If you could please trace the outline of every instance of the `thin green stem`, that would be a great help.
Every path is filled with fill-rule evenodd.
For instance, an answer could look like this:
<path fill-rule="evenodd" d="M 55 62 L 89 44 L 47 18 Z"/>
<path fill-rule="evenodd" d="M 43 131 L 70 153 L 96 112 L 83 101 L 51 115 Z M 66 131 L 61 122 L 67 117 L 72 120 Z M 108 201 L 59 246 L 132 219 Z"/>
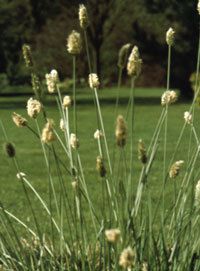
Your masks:
<path fill-rule="evenodd" d="M 99 117 L 100 122 L 102 131 L 103 132 L 103 136 L 105 145 L 106 153 L 108 161 L 108 163 L 111 176 L 112 174 L 112 169 L 110 157 L 108 147 L 105 131 L 104 126 L 103 120 L 101 112 L 101 110 L 98 97 L 97 90 L 98 89 L 94 88 L 94 91 L 97 105 Z"/>
<path fill-rule="evenodd" d="M 76 56 L 73 56 L 73 120 L 74 128 L 74 132 L 76 135 L 77 137 L 77 117 L 76 102 Z"/>
<path fill-rule="evenodd" d="M 131 92 L 130 96 L 131 100 L 130 99 L 131 113 L 131 120 L 130 137 L 130 163 L 129 167 L 130 173 L 128 181 L 127 190 L 127 202 L 129 202 L 129 200 L 132 194 L 133 190 L 132 182 L 133 172 L 133 143 L 134 125 L 134 119 L 135 103 L 134 98 L 135 100 L 135 80 L 134 76 L 131 80 L 131 88 L 130 92 Z"/>

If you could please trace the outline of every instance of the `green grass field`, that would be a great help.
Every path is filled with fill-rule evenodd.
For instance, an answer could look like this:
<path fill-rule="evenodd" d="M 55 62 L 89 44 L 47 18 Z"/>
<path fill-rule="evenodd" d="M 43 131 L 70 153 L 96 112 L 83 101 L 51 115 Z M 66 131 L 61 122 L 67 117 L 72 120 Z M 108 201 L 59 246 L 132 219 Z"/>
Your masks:
<path fill-rule="evenodd" d="M 11 113 L 14 111 L 28 118 L 26 114 L 26 101 L 29 97 L 21 96 L 23 97 L 0 98 L 0 117 L 5 127 L 10 141 L 15 144 L 18 160 L 22 171 L 26 173 L 31 183 L 41 194 L 48 202 L 48 179 L 40 144 L 36 137 L 26 128 L 17 128 L 11 120 Z M 92 136 L 97 128 L 96 118 L 96 114 L 91 91 L 83 89 L 78 92 L 77 98 L 78 107 L 78 135 L 80 142 L 80 153 L 88 186 L 92 196 L 93 201 L 97 207 L 102 198 L 99 198 L 101 186 L 96 169 L 96 157 L 98 154 L 97 143 Z M 137 154 L 137 143 L 138 139 L 143 138 L 147 148 L 152 136 L 158 119 L 162 110 L 160 103 L 160 97 L 163 91 L 162 89 L 137 89 L 136 92 L 134 145 L 134 187 L 136 187 L 141 169 L 141 165 L 138 161 Z M 6 208 L 24 221 L 31 225 L 33 219 L 30 214 L 30 210 L 27 204 L 20 181 L 16 177 L 16 172 L 13 166 L 12 160 L 6 157 L 3 151 L 0 151 L 0 200 Z M 99 90 L 99 95 L 111 157 L 115 143 L 114 137 L 115 123 L 115 103 L 116 89 L 106 89 L 104 90 Z M 189 109 L 190 104 L 178 102 L 177 104 L 170 106 L 169 111 L 168 128 L 167 157 L 167 161 L 169 161 L 177 141 L 178 136 L 184 123 L 183 118 L 183 112 Z M 158 150 L 155 162 L 152 168 L 151 175 L 148 180 L 148 184 L 152 192 L 153 199 L 155 203 L 162 185 L 162 172 L 160 172 L 163 158 L 163 137 L 164 131 L 162 131 Z M 55 120 L 57 130 L 62 134 L 59 130 L 59 114 L 53 97 L 46 98 L 48 115 Z M 187 160 L 188 143 L 190 134 L 189 128 L 187 128 L 175 160 Z M 118 111 L 121 114 L 125 115 L 129 94 L 129 90 L 124 88 L 120 90 L 120 105 Z M 36 198 L 30 193 L 35 210 L 41 218 L 41 222 L 44 227 L 48 227 L 48 221 L 42 219 L 44 214 Z M 72 200 L 71 178 L 64 173 L 63 177 L 67 187 L 68 187 L 69 199 Z M 172 183 L 168 182 L 166 186 L 166 195 L 169 208 L 171 200 Z M 68 164 L 67 160 L 60 147 L 58 142 L 55 142 L 55 148 L 64 162 Z M 52 166 L 53 175 L 57 193 L 59 193 L 59 186 L 54 167 Z M 5 142 L 4 135 L 0 129 L 0 141 L 1 145 Z M 30 126 L 34 129 L 36 129 L 34 121 L 29 119 Z M 197 108 L 196 119 L 198 119 L 200 112 Z M 42 118 L 40 115 L 39 120 L 42 128 Z M 129 143 L 126 147 L 127 154 L 129 151 Z"/>

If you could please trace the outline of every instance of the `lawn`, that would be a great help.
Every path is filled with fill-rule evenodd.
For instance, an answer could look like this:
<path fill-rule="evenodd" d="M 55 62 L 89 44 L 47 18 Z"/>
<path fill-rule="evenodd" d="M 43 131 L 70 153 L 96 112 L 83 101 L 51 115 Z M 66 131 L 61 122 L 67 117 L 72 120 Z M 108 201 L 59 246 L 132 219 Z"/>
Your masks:
<path fill-rule="evenodd" d="M 15 144 L 17 156 L 20 166 L 20 170 L 26 173 L 31 183 L 48 202 L 48 179 L 40 144 L 36 137 L 26 128 L 17 128 L 13 123 L 11 119 L 11 113 L 14 111 L 26 117 L 26 101 L 28 97 L 22 96 L 20 97 L 4 97 L 0 98 L 0 118 L 4 124 L 6 130 L 10 141 Z M 91 194 L 94 205 L 98 207 L 101 201 L 100 194 L 101 184 L 96 171 L 96 157 L 98 154 L 97 143 L 92 136 L 97 128 L 96 119 L 96 113 L 93 101 L 91 90 L 82 89 L 78 91 L 77 99 L 78 119 L 78 135 L 80 142 L 80 154 L 89 191 Z M 134 139 L 134 179 L 133 186 L 136 187 L 141 169 L 141 165 L 137 157 L 137 143 L 138 139 L 142 138 L 148 147 L 162 109 L 160 102 L 160 97 L 163 91 L 162 89 L 143 89 L 137 88 L 136 93 Z M 6 208 L 31 226 L 33 219 L 26 201 L 21 184 L 16 177 L 16 172 L 10 159 L 8 159 L 1 150 L 0 155 L 1 162 L 0 165 L 0 199 Z M 99 90 L 99 94 L 108 142 L 110 148 L 111 158 L 115 142 L 114 136 L 115 122 L 115 103 L 116 89 L 109 89 Z M 190 103 L 178 103 L 169 107 L 168 129 L 167 154 L 167 161 L 169 162 L 178 138 L 179 134 L 184 123 L 183 118 L 183 113 L 189 109 Z M 162 131 L 159 143 L 159 147 L 153 167 L 147 184 L 151 188 L 153 201 L 156 203 L 162 183 L 162 172 L 161 172 L 163 157 L 163 137 L 164 131 Z M 56 107 L 55 97 L 47 97 L 46 102 L 46 107 L 49 117 L 54 119 L 58 131 L 62 136 L 62 132 L 59 129 L 59 113 Z M 190 129 L 186 128 L 185 134 L 175 160 L 187 160 L 188 143 L 188 139 L 190 135 Z M 129 90 L 125 88 L 120 90 L 120 104 L 118 110 L 120 114 L 126 115 L 126 107 L 128 102 Z M 43 218 L 44 214 L 37 199 L 30 193 L 35 210 L 40 217 L 44 227 L 48 228 L 48 221 Z M 71 183 L 70 177 L 63 173 L 63 177 L 66 184 L 70 202 L 73 201 Z M 166 193 L 167 205 L 170 209 L 172 198 L 171 193 L 173 188 L 172 183 L 168 182 L 166 186 Z M 58 142 L 55 142 L 55 148 L 64 162 L 67 164 L 67 160 Z M 53 175 L 57 193 L 59 193 L 59 185 L 55 169 L 52 165 Z M 2 131 L 0 133 L 1 146 L 5 141 Z M 35 129 L 35 124 L 33 120 L 29 119 L 30 126 Z M 41 115 L 38 120 L 42 129 L 43 124 L 43 120 Z M 200 112 L 197 108 L 196 119 L 198 119 Z M 127 154 L 129 151 L 129 142 L 126 147 Z M 84 210 L 88 213 L 87 205 Z M 72 108 L 70 113 L 72 116 Z"/>

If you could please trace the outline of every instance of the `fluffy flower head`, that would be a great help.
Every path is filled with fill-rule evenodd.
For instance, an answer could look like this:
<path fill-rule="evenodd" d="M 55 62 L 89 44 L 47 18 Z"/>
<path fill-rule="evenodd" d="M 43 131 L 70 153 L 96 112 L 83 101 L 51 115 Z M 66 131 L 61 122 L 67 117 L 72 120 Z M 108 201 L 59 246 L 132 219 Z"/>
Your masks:
<path fill-rule="evenodd" d="M 56 85 L 58 82 L 58 72 L 56 70 L 52 70 L 49 74 L 46 74 L 46 80 L 47 88 L 49 93 L 54 93 L 56 90 Z"/>
<path fill-rule="evenodd" d="M 172 46 L 174 44 L 175 32 L 173 29 L 174 28 L 169 28 L 167 32 L 166 33 L 166 41 L 169 46 Z"/>
<path fill-rule="evenodd" d="M 82 44 L 81 37 L 80 33 L 79 33 L 74 30 L 73 30 L 69 36 L 68 35 L 67 44 L 67 49 L 70 54 L 76 55 L 80 54 L 82 48 Z"/>
<path fill-rule="evenodd" d="M 135 47 L 133 48 L 128 60 L 127 69 L 128 75 L 136 78 L 140 75 L 142 66 L 142 59 L 140 59 L 139 51 L 137 46 L 133 46 Z"/>
<path fill-rule="evenodd" d="M 164 92 L 161 98 L 161 105 L 169 105 L 176 102 L 177 98 L 177 95 L 175 91 L 171 90 L 172 91 L 168 90 Z"/>
<path fill-rule="evenodd" d="M 120 115 L 117 117 L 115 133 L 116 141 L 117 145 L 120 147 L 124 147 L 126 143 L 127 133 L 127 127 L 124 119 L 122 115 Z"/>
<path fill-rule="evenodd" d="M 88 78 L 89 85 L 91 89 L 98 88 L 100 85 L 99 79 L 97 74 L 96 73 L 92 73 L 90 74 L 89 75 L 89 80 Z"/>
<path fill-rule="evenodd" d="M 70 144 L 73 149 L 77 149 L 79 146 L 79 141 L 77 137 L 74 133 L 71 133 L 70 138 Z"/>
<path fill-rule="evenodd" d="M 64 95 L 63 102 L 63 107 L 65 108 L 69 108 L 71 105 L 71 100 L 70 96 L 66 95 L 65 97 Z"/>
<path fill-rule="evenodd" d="M 85 29 L 89 26 L 89 22 L 87 10 L 85 6 L 86 5 L 81 4 L 79 7 L 79 20 L 81 28 Z"/>
<path fill-rule="evenodd" d="M 191 124 L 192 122 L 192 114 L 190 112 L 186 111 L 185 113 L 184 111 L 184 119 L 187 124 Z"/>
<path fill-rule="evenodd" d="M 131 247 L 127 247 L 129 248 L 124 249 L 121 254 L 120 257 L 119 261 L 119 265 L 125 269 L 130 268 L 132 267 L 134 262 L 135 254 L 132 248 Z"/>
<path fill-rule="evenodd" d="M 41 139 L 43 143 L 48 143 L 46 144 L 53 142 L 56 138 L 54 134 L 53 129 L 54 123 L 52 119 L 48 119 L 48 120 L 44 127 L 42 131 Z"/>
<path fill-rule="evenodd" d="M 94 139 L 101 139 L 99 138 L 103 137 L 103 135 L 102 131 L 101 131 L 97 129 L 94 134 Z"/>
<path fill-rule="evenodd" d="M 180 171 L 181 167 L 184 163 L 184 161 L 182 160 L 178 160 L 180 161 L 176 161 L 171 167 L 169 172 L 169 176 L 170 178 L 174 178 L 177 177 Z"/>
<path fill-rule="evenodd" d="M 110 230 L 106 230 L 105 233 L 106 238 L 108 242 L 113 243 L 115 243 L 119 240 L 120 236 L 121 233 L 119 229 L 108 229 Z"/>
<path fill-rule="evenodd" d="M 27 103 L 27 111 L 28 115 L 32 118 L 36 118 L 39 113 L 41 112 L 42 106 L 40 102 L 39 101 L 32 98 L 30 98 Z"/>
<path fill-rule="evenodd" d="M 13 122 L 17 125 L 15 126 L 22 127 L 26 126 L 28 122 L 27 121 L 27 120 L 20 115 L 14 112 L 13 112 L 12 116 Z"/>

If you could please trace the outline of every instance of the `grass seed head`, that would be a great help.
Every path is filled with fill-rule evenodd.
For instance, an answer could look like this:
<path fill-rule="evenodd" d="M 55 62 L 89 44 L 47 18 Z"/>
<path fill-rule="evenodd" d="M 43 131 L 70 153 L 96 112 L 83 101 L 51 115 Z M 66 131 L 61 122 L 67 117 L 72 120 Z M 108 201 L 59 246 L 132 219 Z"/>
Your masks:
<path fill-rule="evenodd" d="M 26 67 L 33 67 L 33 62 L 31 49 L 29 45 L 28 44 L 24 44 L 22 47 L 22 51 Z"/>
<path fill-rule="evenodd" d="M 127 59 L 128 52 L 131 46 L 131 44 L 129 43 L 124 45 L 123 45 L 120 50 L 119 52 L 118 59 L 118 67 L 122 69 L 125 68 Z"/>
<path fill-rule="evenodd" d="M 32 118 L 36 118 L 39 113 L 40 113 L 42 109 L 42 105 L 38 100 L 31 98 L 30 98 L 27 103 L 27 111 L 28 115 Z"/>
<path fill-rule="evenodd" d="M 169 105 L 176 102 L 178 97 L 177 96 L 176 92 L 172 90 L 170 90 L 172 91 L 168 90 L 164 92 L 161 98 L 161 104 L 162 106 Z"/>
<path fill-rule="evenodd" d="M 101 138 L 102 136 L 103 138 L 103 134 L 102 131 L 97 129 L 94 134 L 94 139 L 98 139 L 97 140 Z"/>
<path fill-rule="evenodd" d="M 126 143 L 127 133 L 127 127 L 124 119 L 122 115 L 120 115 L 117 117 L 115 133 L 116 141 L 117 145 L 120 147 L 124 147 Z"/>
<path fill-rule="evenodd" d="M 91 73 L 90 75 L 89 73 L 89 78 L 88 79 L 89 85 L 91 89 L 99 88 L 100 84 L 98 76 L 96 73 Z"/>
<path fill-rule="evenodd" d="M 70 96 L 66 95 L 65 97 L 64 95 L 63 102 L 63 108 L 69 108 L 70 107 L 72 102 Z"/>
<path fill-rule="evenodd" d="M 79 147 L 79 141 L 77 137 L 74 133 L 71 133 L 70 138 L 70 144 L 73 149 L 78 149 Z"/>
<path fill-rule="evenodd" d="M 102 178 L 106 176 L 106 170 L 103 159 L 101 156 L 97 156 L 96 161 L 96 169 L 100 176 L 101 178 L 102 176 Z"/>
<path fill-rule="evenodd" d="M 53 129 L 54 123 L 52 119 L 48 119 L 48 120 L 43 129 L 42 132 L 41 138 L 42 142 L 47 144 L 52 142 L 55 141 L 56 138 L 54 134 Z"/>
<path fill-rule="evenodd" d="M 177 177 L 180 171 L 181 167 L 184 163 L 184 161 L 182 160 L 178 160 L 180 161 L 176 161 L 171 167 L 169 172 L 169 176 L 170 178 L 174 178 Z"/>
<path fill-rule="evenodd" d="M 5 142 L 4 148 L 6 155 L 10 158 L 11 158 L 15 157 L 16 153 L 16 152 L 15 148 L 13 144 L 9 142 L 7 142 L 6 144 Z"/>
<path fill-rule="evenodd" d="M 172 46 L 174 44 L 175 34 L 175 30 L 174 32 L 173 28 L 170 27 L 166 33 L 166 41 L 169 46 Z"/>
<path fill-rule="evenodd" d="M 141 138 L 138 142 L 138 159 L 144 164 L 148 163 L 147 162 L 147 158 L 145 146 L 143 141 L 142 140 Z"/>
<path fill-rule="evenodd" d="M 134 263 L 135 255 L 135 254 L 132 248 L 130 246 L 128 247 L 122 251 L 121 256 L 120 254 L 119 264 L 122 268 L 127 269 L 132 267 Z"/>
<path fill-rule="evenodd" d="M 74 30 L 73 30 L 69 36 L 68 35 L 67 42 L 67 49 L 69 53 L 73 55 L 77 55 L 80 54 L 82 48 L 82 44 L 81 37 L 80 33 L 79 33 Z"/>
<path fill-rule="evenodd" d="M 192 122 L 192 114 L 190 112 L 186 111 L 185 113 L 184 111 L 184 119 L 187 124 L 191 124 Z"/>
<path fill-rule="evenodd" d="M 105 235 L 108 242 L 113 243 L 117 243 L 120 237 L 121 232 L 120 231 L 119 229 L 108 229 L 110 230 L 105 230 Z"/>
<path fill-rule="evenodd" d="M 17 127 L 23 127 L 27 126 L 28 123 L 27 120 L 20 115 L 14 112 L 13 111 L 12 118 L 13 122 L 15 123 Z"/>
<path fill-rule="evenodd" d="M 85 6 L 86 5 L 81 4 L 79 7 L 79 17 L 80 27 L 84 29 L 85 29 L 89 26 L 89 22 L 87 10 Z"/>
<path fill-rule="evenodd" d="M 64 131 L 65 131 L 65 124 L 63 118 L 61 118 L 60 121 L 60 125 L 59 125 L 61 130 Z"/>
<path fill-rule="evenodd" d="M 136 78 L 140 75 L 142 66 L 142 59 L 140 59 L 139 51 L 137 46 L 133 46 L 135 47 L 133 48 L 128 60 L 127 69 L 128 75 L 132 77 Z"/>
<path fill-rule="evenodd" d="M 56 70 L 52 70 L 50 73 L 45 75 L 47 88 L 49 93 L 54 93 L 56 90 L 56 86 L 59 80 L 58 77 L 58 72 Z"/>

